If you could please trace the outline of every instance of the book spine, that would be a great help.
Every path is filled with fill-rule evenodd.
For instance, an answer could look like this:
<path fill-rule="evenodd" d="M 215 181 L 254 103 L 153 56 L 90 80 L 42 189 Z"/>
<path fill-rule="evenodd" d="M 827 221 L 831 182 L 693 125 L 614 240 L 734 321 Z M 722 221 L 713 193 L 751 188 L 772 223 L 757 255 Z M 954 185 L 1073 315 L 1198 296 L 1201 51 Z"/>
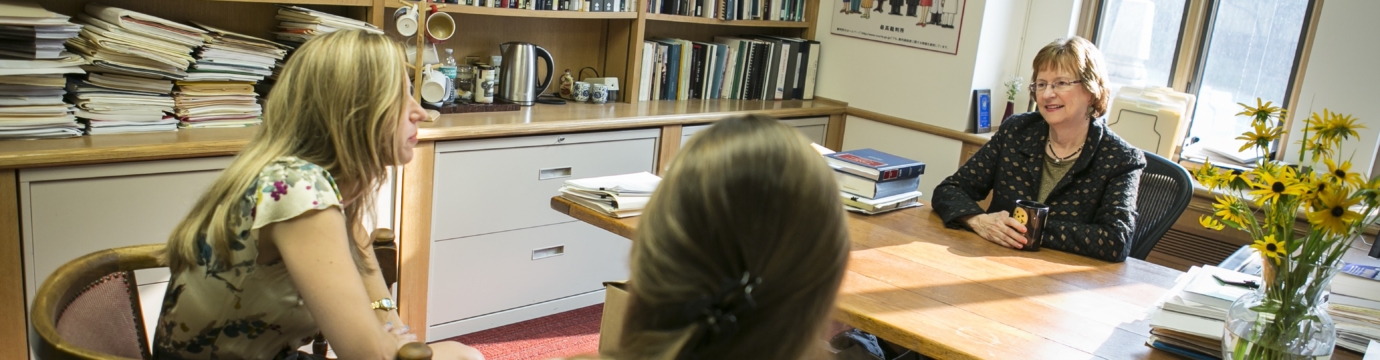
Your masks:
<path fill-rule="evenodd" d="M 883 168 L 879 169 L 879 174 L 876 181 L 880 183 L 886 182 L 906 180 L 916 178 L 923 174 L 924 168 L 924 164 L 914 164 L 914 165 L 891 168 Z"/>

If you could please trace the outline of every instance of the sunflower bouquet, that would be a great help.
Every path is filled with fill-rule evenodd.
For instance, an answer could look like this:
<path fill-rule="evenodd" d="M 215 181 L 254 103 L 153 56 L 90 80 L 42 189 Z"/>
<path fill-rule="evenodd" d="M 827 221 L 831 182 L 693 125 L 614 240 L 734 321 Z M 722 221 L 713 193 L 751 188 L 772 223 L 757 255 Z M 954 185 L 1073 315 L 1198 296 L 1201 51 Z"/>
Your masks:
<path fill-rule="evenodd" d="M 1260 252 L 1264 262 L 1263 284 L 1256 292 L 1239 298 L 1230 310 L 1225 331 L 1224 353 L 1231 359 L 1258 358 L 1262 359 L 1301 358 L 1330 354 L 1335 343 L 1335 329 L 1322 302 L 1332 277 L 1342 266 L 1341 257 L 1367 225 L 1377 221 L 1377 196 L 1380 192 L 1380 176 L 1366 181 L 1361 174 L 1350 172 L 1351 163 L 1337 158 L 1342 141 L 1359 136 L 1355 129 L 1361 128 L 1351 116 L 1325 110 L 1306 119 L 1298 160 L 1301 165 L 1307 157 L 1313 165 L 1320 161 L 1327 167 L 1294 166 L 1265 156 L 1285 131 L 1282 124 L 1287 111 L 1257 99 L 1257 107 L 1241 104 L 1245 110 L 1238 114 L 1252 118 L 1251 130 L 1236 139 L 1245 141 L 1240 151 L 1255 149 L 1261 156 L 1251 171 L 1239 173 L 1220 169 L 1207 162 L 1193 174 L 1197 180 L 1217 193 L 1213 214 L 1200 217 L 1200 224 L 1210 229 L 1221 230 L 1227 227 L 1249 233 L 1254 242 L 1251 246 Z M 1308 230 L 1295 230 L 1295 219 L 1302 211 L 1308 220 Z"/>

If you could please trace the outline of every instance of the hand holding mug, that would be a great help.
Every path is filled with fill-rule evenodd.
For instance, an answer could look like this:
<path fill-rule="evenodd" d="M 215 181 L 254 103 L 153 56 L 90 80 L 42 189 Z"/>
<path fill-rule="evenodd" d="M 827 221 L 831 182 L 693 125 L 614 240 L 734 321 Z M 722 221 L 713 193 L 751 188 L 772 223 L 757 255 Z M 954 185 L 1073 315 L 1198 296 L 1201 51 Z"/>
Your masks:
<path fill-rule="evenodd" d="M 1027 242 L 1025 235 L 1027 230 L 1026 226 L 1009 215 L 1008 211 L 1002 211 L 994 213 L 973 215 L 964 222 L 976 233 L 986 240 L 1005 247 L 1016 249 L 1022 249 Z"/>

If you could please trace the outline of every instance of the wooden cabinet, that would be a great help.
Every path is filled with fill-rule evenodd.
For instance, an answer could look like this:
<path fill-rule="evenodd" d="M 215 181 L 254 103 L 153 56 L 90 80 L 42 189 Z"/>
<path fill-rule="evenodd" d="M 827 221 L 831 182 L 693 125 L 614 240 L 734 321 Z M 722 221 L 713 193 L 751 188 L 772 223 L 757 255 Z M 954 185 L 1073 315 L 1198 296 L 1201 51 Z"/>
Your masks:
<path fill-rule="evenodd" d="M 435 147 L 426 322 L 429 340 L 442 339 L 603 302 L 602 282 L 627 278 L 627 258 L 631 242 L 550 210 L 546 205 L 566 180 L 654 170 L 659 129 L 632 130 L 438 142 Z"/>
<path fill-rule="evenodd" d="M 812 117 L 808 118 L 782 119 L 782 122 L 794 127 L 802 133 L 808 140 L 817 144 L 824 145 L 827 133 L 828 117 Z M 681 133 L 680 147 L 683 148 L 693 135 L 713 125 L 711 124 L 701 124 L 684 126 Z"/>

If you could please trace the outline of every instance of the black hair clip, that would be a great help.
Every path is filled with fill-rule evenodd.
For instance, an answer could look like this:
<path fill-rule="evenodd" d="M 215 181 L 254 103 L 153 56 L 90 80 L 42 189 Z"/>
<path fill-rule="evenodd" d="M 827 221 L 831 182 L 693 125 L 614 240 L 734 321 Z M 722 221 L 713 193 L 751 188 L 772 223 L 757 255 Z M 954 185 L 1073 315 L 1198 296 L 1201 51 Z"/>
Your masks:
<path fill-rule="evenodd" d="M 714 296 L 704 295 L 688 304 L 687 312 L 690 318 L 696 318 L 704 321 L 713 334 L 726 337 L 736 333 L 738 326 L 738 317 L 743 314 L 756 308 L 756 303 L 752 296 L 752 292 L 761 282 L 761 277 L 753 277 L 750 273 L 745 271 L 739 279 L 724 278 Z"/>

